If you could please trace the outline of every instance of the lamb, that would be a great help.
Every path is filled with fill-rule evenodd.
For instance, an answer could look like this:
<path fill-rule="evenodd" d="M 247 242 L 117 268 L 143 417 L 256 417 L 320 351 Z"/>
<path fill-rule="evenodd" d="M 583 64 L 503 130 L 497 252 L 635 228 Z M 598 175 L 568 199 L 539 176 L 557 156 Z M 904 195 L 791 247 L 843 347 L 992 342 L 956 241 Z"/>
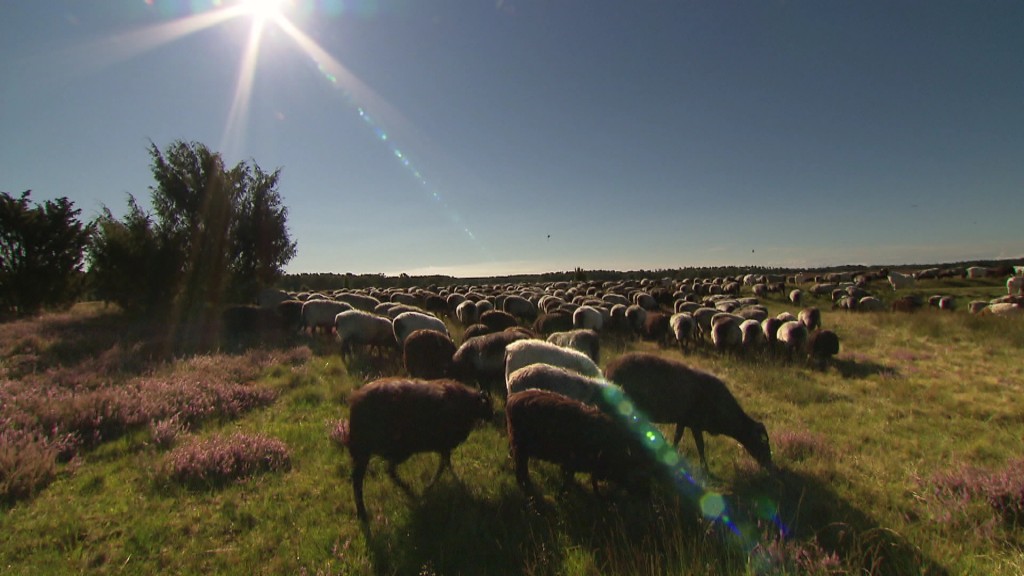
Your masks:
<path fill-rule="evenodd" d="M 573 326 L 577 329 L 589 329 L 600 332 L 604 323 L 604 317 L 598 309 L 592 306 L 586 305 L 576 309 L 573 314 Z"/>
<path fill-rule="evenodd" d="M 590 473 L 594 490 L 598 480 L 610 480 L 622 486 L 643 489 L 657 470 L 657 462 L 639 436 L 634 434 L 621 422 L 597 408 L 547 390 L 530 389 L 510 395 L 505 408 L 510 449 L 517 482 L 525 493 L 533 495 L 535 491 L 529 476 L 529 459 L 534 458 L 561 465 L 564 480 L 568 483 L 576 472 Z"/>
<path fill-rule="evenodd" d="M 334 325 L 337 336 L 341 343 L 341 353 L 343 358 L 351 355 L 353 346 L 358 345 L 374 348 L 379 352 L 382 348 L 393 348 L 396 343 L 392 322 L 389 318 L 380 316 L 360 310 L 354 309 L 342 312 L 336 315 Z"/>
<path fill-rule="evenodd" d="M 519 340 L 527 339 L 529 337 L 517 331 L 501 331 L 467 339 L 456 351 L 452 359 L 452 376 L 462 382 L 471 385 L 475 384 L 488 393 L 497 388 L 499 381 L 502 385 L 500 390 L 504 390 L 505 351 L 508 345 Z"/>
<path fill-rule="evenodd" d="M 830 330 L 816 330 L 809 335 L 806 346 L 809 361 L 823 371 L 828 361 L 839 352 L 839 339 L 837 335 Z"/>
<path fill-rule="evenodd" d="M 437 480 L 445 468 L 450 468 L 451 452 L 465 441 L 477 422 L 491 419 L 492 411 L 489 399 L 482 393 L 450 380 L 423 381 L 415 379 L 385 378 L 364 385 L 349 397 L 349 420 L 343 424 L 341 442 L 347 447 L 353 462 L 352 482 L 357 513 L 360 520 L 364 522 L 368 519 L 363 497 L 363 481 L 371 456 L 378 455 L 388 460 L 388 474 L 407 494 L 412 491 L 398 476 L 396 467 L 414 454 L 424 452 L 437 452 L 440 456 L 440 463 L 431 483 Z"/>
<path fill-rule="evenodd" d="M 582 329 L 551 333 L 546 340 L 561 347 L 573 349 L 586 354 L 595 364 L 600 362 L 600 339 L 598 333 L 592 330 Z"/>
<path fill-rule="evenodd" d="M 791 358 L 799 351 L 805 350 L 809 333 L 806 325 L 799 321 L 786 321 L 778 328 L 777 335 L 777 339 L 788 352 Z"/>
<path fill-rule="evenodd" d="M 548 364 L 536 363 L 517 369 L 509 375 L 506 384 L 508 395 L 530 389 L 542 389 L 560 394 L 586 404 L 605 409 L 608 405 L 606 401 L 615 391 L 621 392 L 618 387 L 604 380 L 583 375 L 569 369 Z"/>
<path fill-rule="evenodd" d="M 434 330 L 416 330 L 406 338 L 403 351 L 403 361 L 406 371 L 412 378 L 429 379 L 449 378 L 453 362 L 453 357 L 457 349 L 451 338 Z"/>
<path fill-rule="evenodd" d="M 607 368 L 608 379 L 621 387 L 639 410 L 653 422 L 676 424 L 673 446 L 678 444 L 686 427 L 690 428 L 696 445 L 701 463 L 706 472 L 708 467 L 704 449 L 703 432 L 726 435 L 739 441 L 747 451 L 762 467 L 773 469 L 771 451 L 765 426 L 749 417 L 742 409 L 723 381 L 709 373 L 694 369 L 680 362 L 645 353 L 628 353 L 614 360 Z"/>
<path fill-rule="evenodd" d="M 309 328 L 311 335 L 319 328 L 326 333 L 331 331 L 335 324 L 335 317 L 342 312 L 353 309 L 351 305 L 347 303 L 324 299 L 311 299 L 304 302 L 302 306 L 302 329 Z"/>
<path fill-rule="evenodd" d="M 524 339 L 509 344 L 505 351 L 505 377 L 506 387 L 510 374 L 520 368 L 533 364 L 542 363 L 566 368 L 586 376 L 597 377 L 602 377 L 602 373 L 596 363 L 583 353 L 540 340 L 530 339 Z"/>
<path fill-rule="evenodd" d="M 420 329 L 432 329 L 450 337 L 446 324 L 440 319 L 435 316 L 421 312 L 404 312 L 394 317 L 393 321 L 394 333 L 395 339 L 400 347 L 404 346 L 405 339 L 413 332 Z"/>

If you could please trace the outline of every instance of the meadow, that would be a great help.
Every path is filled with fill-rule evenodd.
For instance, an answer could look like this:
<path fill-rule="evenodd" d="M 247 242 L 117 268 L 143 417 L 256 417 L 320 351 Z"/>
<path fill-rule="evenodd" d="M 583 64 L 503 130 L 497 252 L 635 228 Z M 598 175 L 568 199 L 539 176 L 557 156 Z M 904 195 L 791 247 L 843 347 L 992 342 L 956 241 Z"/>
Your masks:
<path fill-rule="evenodd" d="M 609 334 L 602 338 L 602 366 L 626 351 L 640 350 L 683 360 L 723 378 L 746 411 L 768 427 L 778 473 L 762 470 L 731 438 L 706 438 L 710 468 L 703 504 L 666 485 L 646 497 L 609 489 L 596 496 L 581 475 L 579 485 L 563 492 L 558 469 L 542 464 L 530 465 L 545 502 L 531 505 L 514 482 L 499 398 L 494 421 L 480 426 L 453 455 L 453 471 L 428 488 L 438 456 L 417 455 L 398 469 L 418 494 L 410 499 L 387 478 L 383 461 L 374 458 L 365 484 L 370 520 L 364 526 L 355 517 L 348 456 L 332 439 L 332 430 L 347 413 L 346 396 L 369 380 L 402 372 L 400 360 L 360 356 L 346 363 L 330 338 L 286 338 L 257 347 L 175 356 L 168 329 L 126 320 L 116 309 L 94 303 L 0 326 L 0 572 L 6 574 L 570 574 L 1024 574 L 1024 319 L 970 315 L 966 301 L 1006 293 L 998 281 L 949 280 L 918 284 L 912 292 L 954 294 L 958 311 L 852 313 L 831 310 L 826 300 L 809 301 L 823 310 L 823 325 L 839 334 L 842 351 L 825 370 L 774 358 L 730 355 L 703 348 L 688 352 Z M 776 296 L 767 300 L 771 313 L 797 309 Z M 687 459 L 697 460 L 689 433 L 678 448 Z M 449 323 L 457 342 L 462 329 Z"/>

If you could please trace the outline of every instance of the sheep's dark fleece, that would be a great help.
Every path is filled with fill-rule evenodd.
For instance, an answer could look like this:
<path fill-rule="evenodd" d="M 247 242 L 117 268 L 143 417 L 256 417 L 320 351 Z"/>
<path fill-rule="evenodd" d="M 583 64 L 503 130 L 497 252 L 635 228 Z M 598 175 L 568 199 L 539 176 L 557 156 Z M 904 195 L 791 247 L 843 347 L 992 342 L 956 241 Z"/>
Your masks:
<path fill-rule="evenodd" d="M 440 464 L 434 477 L 435 481 L 450 463 L 451 452 L 467 438 L 477 421 L 489 419 L 492 414 L 490 402 L 483 393 L 451 380 L 424 381 L 415 379 L 385 378 L 368 383 L 349 396 L 350 415 L 342 439 L 353 461 L 352 481 L 357 512 L 361 520 L 366 520 L 367 514 L 363 499 L 363 479 L 372 454 L 382 456 L 389 462 L 388 473 L 403 490 L 410 491 L 397 475 L 396 467 L 412 455 L 421 452 L 436 452 L 440 454 Z"/>
<path fill-rule="evenodd" d="M 450 337 L 435 330 L 421 329 L 412 332 L 405 340 L 403 352 L 403 358 L 405 369 L 411 377 L 425 379 L 437 379 L 449 377 L 453 361 L 453 356 L 457 349 Z"/>
<path fill-rule="evenodd" d="M 810 361 L 823 369 L 827 361 L 839 353 L 840 345 L 838 336 L 833 331 L 825 329 L 820 329 L 811 333 L 808 339 L 807 346 L 807 352 Z"/>
<path fill-rule="evenodd" d="M 476 385 L 489 392 L 496 391 L 503 393 L 505 389 L 505 352 L 508 345 L 516 341 L 530 337 L 520 331 L 508 330 L 473 337 L 465 341 L 456 351 L 452 360 L 452 377 L 466 384 Z"/>
<path fill-rule="evenodd" d="M 509 395 L 505 410 L 510 446 L 517 482 L 526 493 L 532 494 L 534 489 L 529 476 L 529 458 L 535 458 L 560 465 L 567 483 L 577 471 L 590 473 L 592 482 L 599 480 L 609 480 L 625 487 L 644 488 L 656 470 L 656 461 L 650 452 L 626 426 L 601 410 L 554 392 L 544 390 L 531 389 Z"/>
<path fill-rule="evenodd" d="M 605 372 L 607 379 L 620 386 L 635 404 L 652 422 L 676 424 L 673 445 L 678 444 L 686 427 L 690 427 L 703 468 L 708 470 L 702 433 L 723 434 L 739 441 L 753 458 L 765 468 L 773 468 L 768 435 L 765 426 L 749 417 L 740 406 L 723 381 L 709 373 L 694 369 L 680 362 L 645 353 L 630 353 L 621 356 L 608 365 Z"/>
<path fill-rule="evenodd" d="M 490 310 L 480 314 L 479 322 L 489 327 L 494 331 L 501 331 L 518 325 L 516 318 L 512 315 L 506 312 L 497 310 Z"/>

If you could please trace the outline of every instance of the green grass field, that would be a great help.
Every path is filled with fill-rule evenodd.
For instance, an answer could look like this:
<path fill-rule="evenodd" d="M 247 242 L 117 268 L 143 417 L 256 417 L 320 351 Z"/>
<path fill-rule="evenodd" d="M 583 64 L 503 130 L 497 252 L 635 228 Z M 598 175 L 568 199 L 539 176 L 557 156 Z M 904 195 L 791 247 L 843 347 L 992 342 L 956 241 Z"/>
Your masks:
<path fill-rule="evenodd" d="M 386 477 L 384 462 L 374 459 L 366 480 L 366 502 L 371 518 L 365 527 L 356 520 L 348 456 L 329 438 L 332 425 L 347 414 L 346 395 L 370 379 L 402 371 L 395 359 L 359 358 L 346 366 L 332 341 L 302 340 L 278 347 L 181 359 L 167 355 L 159 330 L 126 324 L 116 313 L 96 305 L 80 305 L 70 312 L 0 325 L 0 415 L 8 429 L 31 422 L 91 432 L 68 449 L 7 434 L 0 449 L 0 486 L 7 491 L 0 508 L 0 573 L 11 574 L 653 574 L 1024 574 L 1024 318 L 977 317 L 965 312 L 967 300 L 1000 295 L 1001 285 L 962 281 L 919 286 L 916 292 L 956 294 L 958 312 L 925 309 L 913 314 L 832 312 L 822 299 L 824 325 L 840 335 L 842 352 L 825 371 L 775 359 L 734 357 L 703 349 L 689 353 L 609 336 L 603 341 L 602 365 L 625 351 L 641 350 L 681 359 L 723 377 L 747 412 L 768 426 L 779 474 L 765 472 L 729 437 L 708 437 L 709 492 L 725 497 L 730 523 L 702 515 L 700 506 L 668 488 L 645 498 L 610 490 L 595 496 L 582 476 L 580 486 L 562 494 L 558 470 L 540 463 L 530 467 L 547 505 L 532 508 L 515 484 L 498 400 L 496 421 L 478 428 L 453 455 L 453 470 L 427 489 L 438 458 L 429 454 L 414 457 L 398 469 L 419 495 L 411 500 Z M 171 453 L 202 438 L 228 437 L 239 432 L 280 440 L 288 447 L 288 465 L 256 474 L 183 484 L 167 473 Z M 689 433 L 680 444 L 681 454 L 697 460 Z M 131 405 L 166 397 L 175 408 Z M 770 311 L 797 310 L 779 300 L 770 300 Z M 178 385 L 189 391 L 185 399 L 173 395 Z"/>

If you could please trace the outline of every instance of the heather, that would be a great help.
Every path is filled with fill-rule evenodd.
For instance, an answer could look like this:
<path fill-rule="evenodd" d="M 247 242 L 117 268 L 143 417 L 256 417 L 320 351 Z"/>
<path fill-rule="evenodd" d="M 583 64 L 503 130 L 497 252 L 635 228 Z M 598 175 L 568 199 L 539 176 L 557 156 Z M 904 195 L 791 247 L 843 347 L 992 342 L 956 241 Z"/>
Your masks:
<path fill-rule="evenodd" d="M 242 479 L 261 473 L 287 470 L 290 465 L 289 453 L 286 445 L 279 440 L 258 434 L 235 433 L 229 436 L 216 436 L 194 440 L 171 451 L 161 464 L 161 475 L 172 481 L 191 486 L 209 486 Z"/>

